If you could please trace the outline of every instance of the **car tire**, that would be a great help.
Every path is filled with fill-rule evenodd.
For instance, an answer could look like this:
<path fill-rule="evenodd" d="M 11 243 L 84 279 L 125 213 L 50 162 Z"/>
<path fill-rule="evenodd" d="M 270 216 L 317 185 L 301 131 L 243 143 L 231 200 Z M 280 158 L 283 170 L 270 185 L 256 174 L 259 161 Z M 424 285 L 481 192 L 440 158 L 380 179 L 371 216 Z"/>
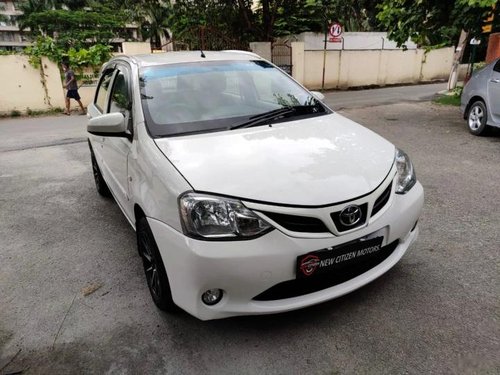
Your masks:
<path fill-rule="evenodd" d="M 103 177 L 99 167 L 94 154 L 91 149 L 91 155 L 92 169 L 95 183 L 97 191 L 101 196 L 108 198 L 110 198 L 112 195 Z"/>
<path fill-rule="evenodd" d="M 154 302 L 159 309 L 169 312 L 174 312 L 178 310 L 172 298 L 170 286 L 165 268 L 155 240 L 146 218 L 144 217 L 138 220 L 136 231 L 137 235 L 137 244 L 143 263 L 147 284 Z"/>
<path fill-rule="evenodd" d="M 487 109 L 485 103 L 482 101 L 476 101 L 470 106 L 467 117 L 467 123 L 469 131 L 471 134 L 479 136 L 485 135 L 489 132 L 489 127 L 490 126 L 486 125 L 487 119 Z"/>

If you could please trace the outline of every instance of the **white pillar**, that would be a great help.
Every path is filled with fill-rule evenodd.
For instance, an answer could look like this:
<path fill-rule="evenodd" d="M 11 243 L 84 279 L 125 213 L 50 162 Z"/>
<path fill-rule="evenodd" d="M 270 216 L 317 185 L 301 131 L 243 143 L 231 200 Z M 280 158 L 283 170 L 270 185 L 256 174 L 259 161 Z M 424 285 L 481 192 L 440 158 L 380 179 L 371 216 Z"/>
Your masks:
<path fill-rule="evenodd" d="M 305 61 L 304 42 L 291 42 L 292 52 L 292 77 L 302 84 L 304 83 L 305 67 Z"/>

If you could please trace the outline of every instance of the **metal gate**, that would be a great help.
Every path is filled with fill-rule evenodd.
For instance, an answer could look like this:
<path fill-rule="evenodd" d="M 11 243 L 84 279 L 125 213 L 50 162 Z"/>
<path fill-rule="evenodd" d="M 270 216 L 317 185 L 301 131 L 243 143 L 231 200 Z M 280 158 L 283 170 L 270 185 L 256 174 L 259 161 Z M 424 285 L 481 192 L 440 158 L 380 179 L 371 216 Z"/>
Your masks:
<path fill-rule="evenodd" d="M 271 52 L 272 62 L 286 72 L 291 76 L 292 74 L 292 48 L 290 45 L 283 43 L 273 43 L 271 47 Z"/>

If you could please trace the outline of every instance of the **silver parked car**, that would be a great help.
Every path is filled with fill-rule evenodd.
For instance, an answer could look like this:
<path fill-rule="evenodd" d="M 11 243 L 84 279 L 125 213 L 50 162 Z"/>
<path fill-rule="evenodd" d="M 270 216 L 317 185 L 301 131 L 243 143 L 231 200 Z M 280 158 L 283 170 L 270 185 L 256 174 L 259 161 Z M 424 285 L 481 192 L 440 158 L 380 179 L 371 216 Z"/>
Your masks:
<path fill-rule="evenodd" d="M 468 127 L 470 132 L 475 135 L 484 135 L 489 129 L 489 127 L 500 127 L 500 58 L 481 69 L 475 72 L 465 86 L 461 98 L 461 110 L 465 119 L 467 120 Z"/>

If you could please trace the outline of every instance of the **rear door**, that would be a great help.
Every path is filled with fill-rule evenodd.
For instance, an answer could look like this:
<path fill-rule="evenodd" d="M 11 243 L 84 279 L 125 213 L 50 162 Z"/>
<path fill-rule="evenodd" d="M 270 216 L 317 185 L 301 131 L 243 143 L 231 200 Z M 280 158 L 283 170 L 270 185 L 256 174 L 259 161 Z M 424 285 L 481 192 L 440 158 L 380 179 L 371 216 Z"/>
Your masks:
<path fill-rule="evenodd" d="M 488 86 L 488 100 L 490 116 L 490 123 L 500 126 L 500 60 L 498 60 L 494 66 L 489 80 L 487 84 Z"/>

